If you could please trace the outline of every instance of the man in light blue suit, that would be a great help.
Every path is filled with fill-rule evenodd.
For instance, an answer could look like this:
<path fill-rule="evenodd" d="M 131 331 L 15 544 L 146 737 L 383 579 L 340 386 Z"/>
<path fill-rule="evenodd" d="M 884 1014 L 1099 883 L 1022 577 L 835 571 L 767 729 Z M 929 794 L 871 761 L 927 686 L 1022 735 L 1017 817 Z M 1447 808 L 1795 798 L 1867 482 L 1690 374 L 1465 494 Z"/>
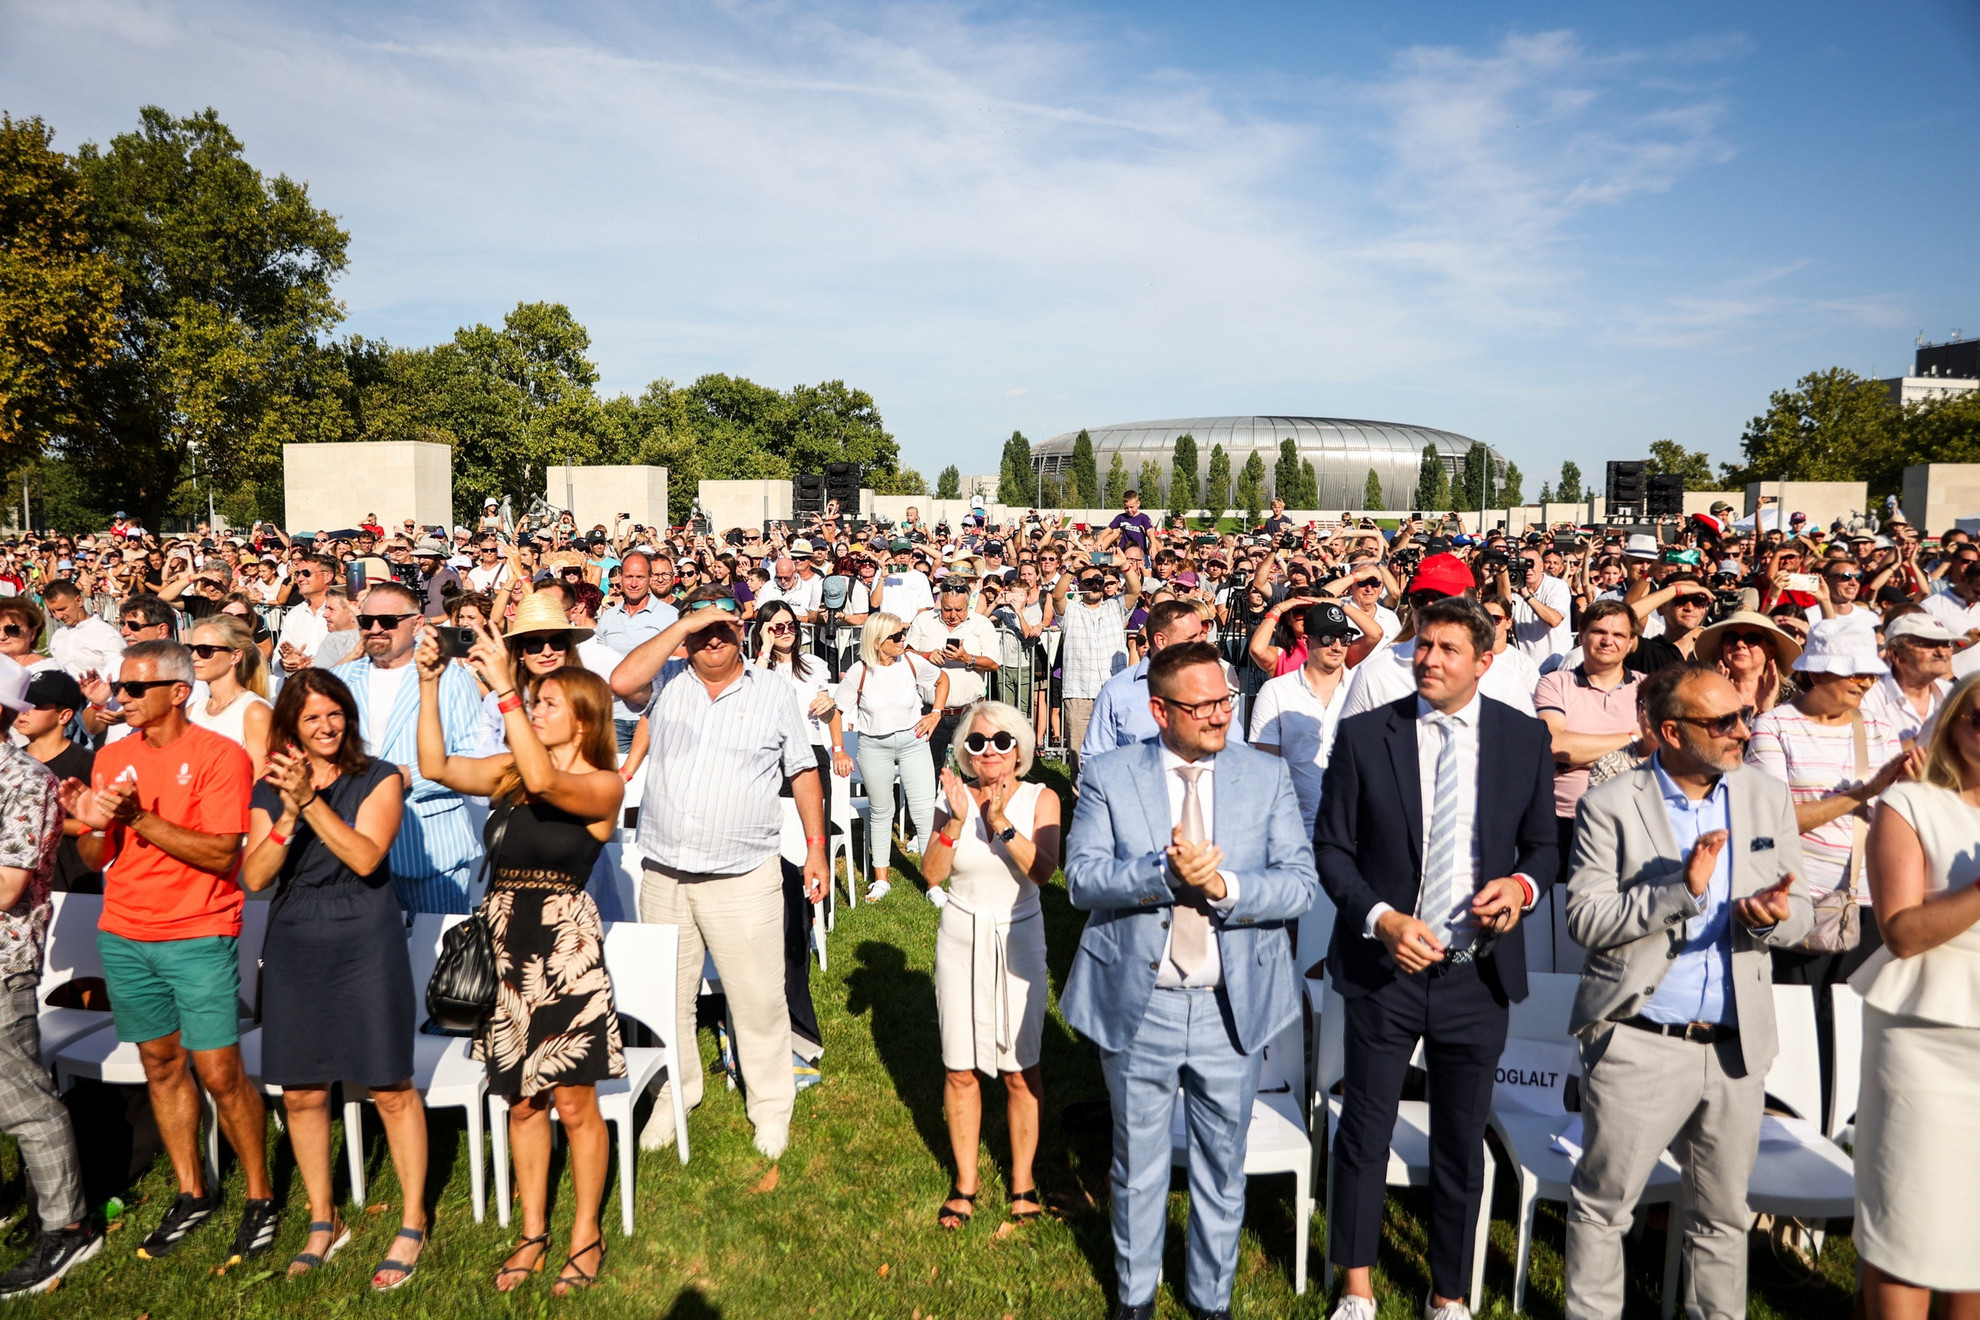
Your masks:
<path fill-rule="evenodd" d="M 416 736 L 420 696 L 412 658 L 426 622 L 420 600 L 405 586 L 392 582 L 374 585 L 364 594 L 359 623 L 364 656 L 332 670 L 350 688 L 358 708 L 362 733 L 368 753 L 397 764 L 409 789 L 402 825 L 388 856 L 401 906 L 412 912 L 468 913 L 469 887 L 483 847 L 465 797 L 419 775 Z M 461 666 L 450 666 L 441 682 L 442 722 L 450 755 L 474 755 L 482 701 L 477 684 Z"/>
<path fill-rule="evenodd" d="M 1191 1202 L 1184 1301 L 1199 1320 L 1227 1318 L 1244 1207 L 1246 1143 L 1263 1047 L 1298 1018 L 1299 998 L 1287 927 L 1313 904 L 1319 885 L 1295 794 L 1284 762 L 1227 741 L 1232 704 L 1216 648 L 1197 642 L 1166 647 L 1149 664 L 1149 698 L 1159 737 L 1093 760 L 1084 769 L 1065 868 L 1072 904 L 1091 913 L 1060 1003 L 1067 1022 L 1098 1045 L 1113 1110 L 1112 1210 L 1118 1274 L 1118 1320 L 1151 1320 L 1162 1253 L 1171 1162 L 1171 1124 L 1178 1087 L 1184 1092 Z"/>

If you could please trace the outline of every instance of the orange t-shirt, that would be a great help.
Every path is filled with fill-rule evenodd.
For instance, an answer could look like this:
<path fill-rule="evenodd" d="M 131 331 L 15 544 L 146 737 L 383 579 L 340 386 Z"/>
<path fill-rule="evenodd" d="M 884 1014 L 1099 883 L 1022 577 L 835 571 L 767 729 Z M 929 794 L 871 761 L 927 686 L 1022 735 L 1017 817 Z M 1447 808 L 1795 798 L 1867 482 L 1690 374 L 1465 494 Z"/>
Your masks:
<path fill-rule="evenodd" d="M 153 748 L 139 731 L 108 745 L 97 753 L 92 769 L 92 785 L 101 790 L 120 780 L 135 780 L 140 806 L 167 821 L 208 834 L 244 834 L 248 831 L 253 765 L 244 748 L 225 736 L 191 725 L 185 734 L 164 748 Z M 104 904 L 100 929 L 129 939 L 150 942 L 240 934 L 244 897 L 237 881 L 238 861 L 221 875 L 188 866 L 124 827 L 113 827 L 109 839 L 111 849 L 104 873 Z"/>

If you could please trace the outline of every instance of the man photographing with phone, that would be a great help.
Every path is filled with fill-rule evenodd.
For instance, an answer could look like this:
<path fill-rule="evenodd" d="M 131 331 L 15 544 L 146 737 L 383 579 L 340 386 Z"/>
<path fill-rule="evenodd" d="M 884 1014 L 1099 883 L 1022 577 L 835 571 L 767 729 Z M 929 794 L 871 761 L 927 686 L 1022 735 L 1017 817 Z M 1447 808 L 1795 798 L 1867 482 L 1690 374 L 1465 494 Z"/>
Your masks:
<path fill-rule="evenodd" d="M 969 707 L 986 694 L 986 676 L 999 668 L 997 631 L 987 617 L 970 611 L 971 580 L 953 573 L 942 580 L 937 608 L 920 612 L 911 623 L 906 646 L 949 673 L 948 704 L 938 712 L 938 722 L 930 737 L 930 753 L 938 772 L 947 762 L 948 752 L 960 722 Z"/>

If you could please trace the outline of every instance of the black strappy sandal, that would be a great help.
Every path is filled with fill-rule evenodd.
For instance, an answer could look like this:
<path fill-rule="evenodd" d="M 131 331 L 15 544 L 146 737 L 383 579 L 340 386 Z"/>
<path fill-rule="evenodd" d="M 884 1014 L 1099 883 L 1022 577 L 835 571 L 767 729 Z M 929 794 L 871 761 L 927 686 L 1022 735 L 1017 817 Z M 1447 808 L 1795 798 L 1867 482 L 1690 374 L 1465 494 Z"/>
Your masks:
<path fill-rule="evenodd" d="M 1035 1188 L 1029 1190 L 1013 1192 L 1008 1197 L 1009 1202 L 1014 1206 L 1020 1202 L 1028 1202 L 1039 1208 L 1029 1211 L 1019 1211 L 1015 1209 L 1011 1210 L 1010 1218 L 1013 1223 L 1021 1225 L 1029 1224 L 1039 1219 L 1044 1213 L 1043 1202 L 1039 1197 Z"/>
<path fill-rule="evenodd" d="M 543 1249 L 530 1266 L 504 1266 L 498 1269 L 496 1280 L 498 1286 L 503 1279 L 512 1274 L 527 1275 L 541 1272 L 547 1252 L 549 1233 L 545 1233 L 521 1238 L 504 1258 L 505 1261 L 530 1246 L 536 1246 Z"/>
<path fill-rule="evenodd" d="M 553 1288 L 562 1287 L 567 1292 L 575 1290 L 587 1290 L 595 1286 L 598 1280 L 598 1273 L 602 1271 L 605 1254 L 601 1231 L 601 1236 L 587 1246 L 574 1251 L 567 1256 L 563 1269 L 575 1272 L 568 1275 L 561 1272 L 553 1284 Z M 577 1263 L 580 1258 L 595 1251 L 599 1254 L 599 1272 L 587 1272 Z"/>
<path fill-rule="evenodd" d="M 348 1226 L 340 1218 L 329 1221 L 312 1221 L 308 1227 L 307 1234 L 328 1233 L 332 1239 L 322 1254 L 304 1251 L 294 1256 L 289 1263 L 290 1271 L 288 1277 L 297 1278 L 322 1267 L 342 1249 L 351 1239 L 352 1235 Z M 304 1266 L 300 1271 L 294 1268 L 299 1265 Z"/>
<path fill-rule="evenodd" d="M 958 1186 L 952 1183 L 951 1189 L 938 1209 L 937 1222 L 939 1227 L 946 1231 L 957 1231 L 967 1224 L 973 1216 L 973 1209 L 978 1193 L 962 1193 Z M 957 1210 L 949 1206 L 948 1202 L 957 1200 L 967 1203 L 972 1209 Z M 953 1219 L 954 1223 L 946 1222 Z"/>
<path fill-rule="evenodd" d="M 388 1253 L 387 1258 L 374 1267 L 371 1286 L 373 1291 L 381 1292 L 393 1290 L 407 1282 L 417 1269 L 418 1259 L 410 1263 L 396 1259 Z M 403 1238 L 418 1243 L 423 1247 L 428 1243 L 429 1230 L 419 1230 L 401 1226 L 395 1235 L 394 1243 Z M 397 1274 L 390 1282 L 380 1283 L 377 1277 L 383 1274 Z M 423 1259 L 423 1252 L 419 1259 Z"/>

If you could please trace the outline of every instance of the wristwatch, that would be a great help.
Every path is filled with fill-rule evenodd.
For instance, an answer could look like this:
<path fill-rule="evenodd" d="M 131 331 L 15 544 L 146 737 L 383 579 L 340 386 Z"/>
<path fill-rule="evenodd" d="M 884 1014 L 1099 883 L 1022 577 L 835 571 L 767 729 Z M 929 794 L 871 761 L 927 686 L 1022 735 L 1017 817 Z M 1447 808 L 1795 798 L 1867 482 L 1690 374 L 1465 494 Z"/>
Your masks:
<path fill-rule="evenodd" d="M 1015 836 L 1017 832 L 1014 825 L 1009 825 L 1003 830 L 996 832 L 993 836 L 997 841 L 1008 844 Z"/>

